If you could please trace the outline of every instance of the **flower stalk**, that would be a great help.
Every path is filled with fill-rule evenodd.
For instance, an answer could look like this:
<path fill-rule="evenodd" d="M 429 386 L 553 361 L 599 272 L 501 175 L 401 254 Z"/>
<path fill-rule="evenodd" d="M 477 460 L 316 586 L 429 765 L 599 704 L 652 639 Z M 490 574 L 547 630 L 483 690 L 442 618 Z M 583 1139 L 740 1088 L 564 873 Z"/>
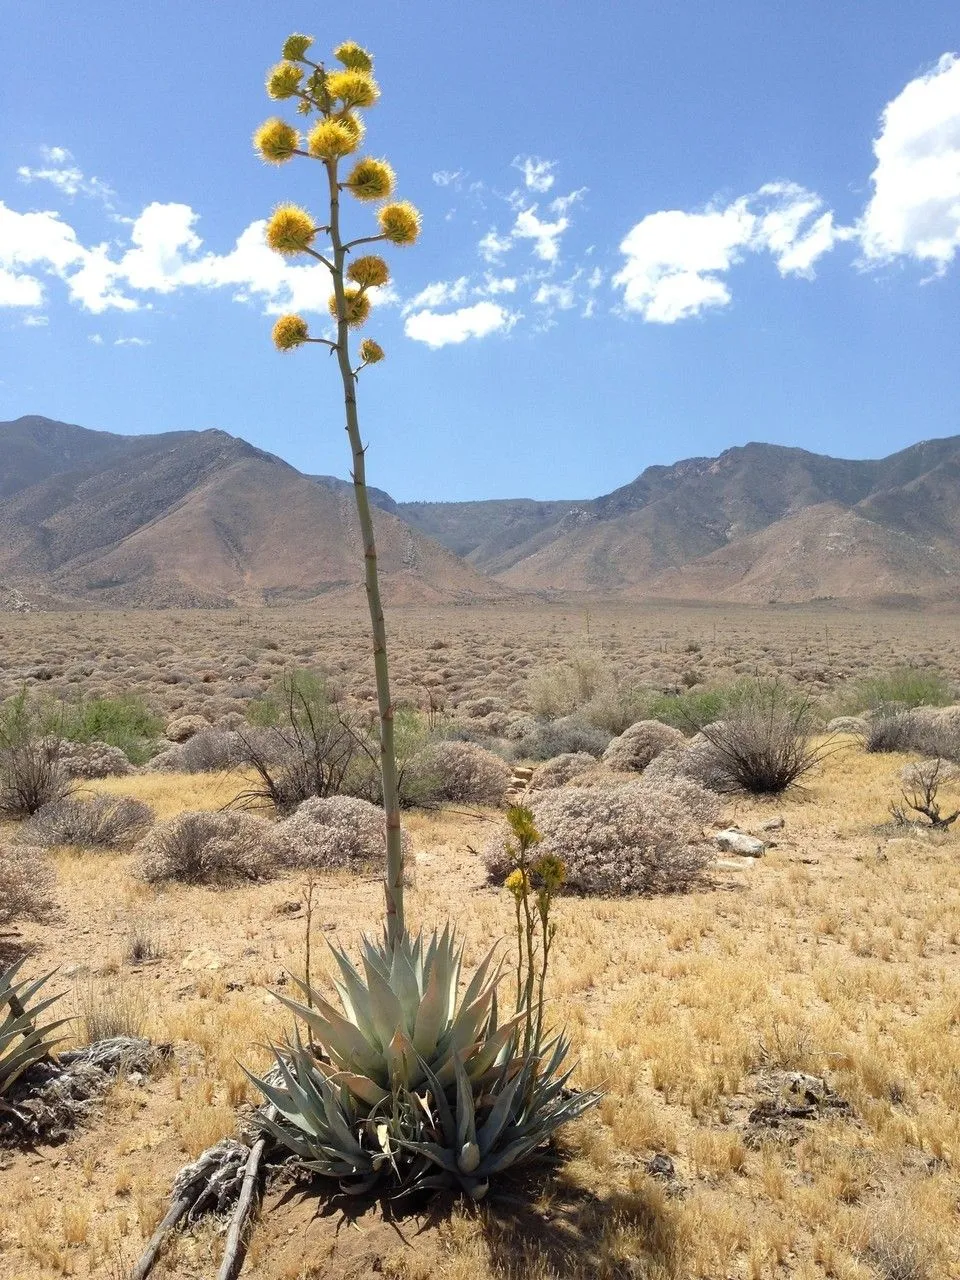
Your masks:
<path fill-rule="evenodd" d="M 354 366 L 350 348 L 350 330 L 363 324 L 370 312 L 370 289 L 389 282 L 388 264 L 373 254 L 348 262 L 348 256 L 357 245 L 386 241 L 399 245 L 414 244 L 420 230 L 420 215 L 408 201 L 388 202 L 394 186 L 394 172 L 385 161 L 365 156 L 356 162 L 346 180 L 341 179 L 339 163 L 358 149 L 366 132 L 357 110 L 374 105 L 379 96 L 370 55 L 351 41 L 339 46 L 335 54 L 343 67 L 330 71 L 305 56 L 313 40 L 299 34 L 290 37 L 283 48 L 285 61 L 268 72 L 267 87 L 270 97 L 298 99 L 297 112 L 320 117 L 304 142 L 298 130 L 278 119 L 270 120 L 254 134 L 254 145 L 267 163 L 284 163 L 295 155 L 320 161 L 326 170 L 328 210 L 323 226 L 313 226 L 307 212 L 289 204 L 279 207 L 266 227 L 267 244 L 284 255 L 307 254 L 330 270 L 333 290 L 328 307 L 336 325 L 336 340 L 311 336 L 306 321 L 300 316 L 281 316 L 274 328 L 274 341 L 279 350 L 288 351 L 310 342 L 328 347 L 335 354 L 343 388 L 345 427 L 351 452 L 353 487 L 364 552 L 365 586 L 370 618 L 379 720 L 380 758 L 385 829 L 385 879 L 387 945 L 394 947 L 404 930 L 404 861 L 386 629 L 381 595 L 375 532 L 366 479 L 365 454 L 357 407 L 357 383 L 361 370 L 383 359 L 383 350 L 375 340 L 365 339 L 360 346 L 360 362 Z M 378 209 L 379 234 L 344 240 L 341 223 L 341 191 L 347 191 L 360 201 L 388 201 Z M 317 235 L 329 237 L 329 257 L 313 247 Z"/>

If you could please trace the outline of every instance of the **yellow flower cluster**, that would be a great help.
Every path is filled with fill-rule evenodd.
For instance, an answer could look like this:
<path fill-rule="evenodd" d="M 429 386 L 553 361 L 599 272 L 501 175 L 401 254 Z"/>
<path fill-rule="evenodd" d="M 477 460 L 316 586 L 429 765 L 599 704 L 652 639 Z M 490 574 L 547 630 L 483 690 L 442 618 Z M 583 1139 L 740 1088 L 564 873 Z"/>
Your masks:
<path fill-rule="evenodd" d="M 271 68 L 267 75 L 266 86 L 268 95 L 275 100 L 290 98 L 298 91 L 303 74 L 302 69 L 291 62 L 284 61 Z"/>
<path fill-rule="evenodd" d="M 309 340 L 309 331 L 307 323 L 301 316 L 289 314 L 280 317 L 275 324 L 273 330 L 273 341 L 278 350 L 285 352 L 293 349 Z"/>
<path fill-rule="evenodd" d="M 253 145 L 267 163 L 283 163 L 291 158 L 299 148 L 300 136 L 298 131 L 277 116 L 267 121 L 257 129 L 253 136 Z"/>
<path fill-rule="evenodd" d="M 301 207 L 291 204 L 285 204 L 276 208 L 267 225 L 265 236 L 268 247 L 282 254 L 290 255 L 304 252 L 311 246 L 317 233 L 313 218 Z"/>
<path fill-rule="evenodd" d="M 313 42 L 313 38 L 303 34 L 295 33 L 290 35 L 284 43 L 282 50 L 283 59 L 302 60 Z"/>
<path fill-rule="evenodd" d="M 409 201 L 400 201 L 383 206 L 379 211 L 378 216 L 381 232 L 388 241 L 400 246 L 410 245 L 416 242 L 421 228 L 421 214 Z"/>
<path fill-rule="evenodd" d="M 365 322 L 369 315 L 371 303 L 365 291 L 358 287 L 351 286 L 344 289 L 344 309 L 346 322 L 349 327 L 359 327 Z M 333 320 L 339 320 L 339 313 L 336 295 L 332 293 L 328 301 L 328 307 Z"/>
<path fill-rule="evenodd" d="M 374 364 L 382 361 L 385 357 L 383 349 L 377 342 L 369 338 L 365 338 L 360 345 L 360 357 L 364 364 Z"/>
<path fill-rule="evenodd" d="M 307 148 L 311 156 L 326 160 L 336 159 L 349 154 L 358 148 L 360 136 L 360 130 L 351 126 L 342 119 L 334 118 L 322 118 L 313 128 L 307 138 Z"/>
<path fill-rule="evenodd" d="M 334 55 L 345 67 L 355 70 L 370 72 L 373 66 L 373 60 L 370 54 L 358 44 L 352 41 L 347 41 L 340 44 L 334 51 Z"/>
<path fill-rule="evenodd" d="M 366 201 L 388 198 L 392 194 L 395 178 L 393 169 L 386 161 L 365 156 L 355 164 L 344 184 L 358 199 Z"/>
<path fill-rule="evenodd" d="M 345 108 L 360 107 L 364 108 L 374 106 L 380 95 L 380 90 L 369 71 L 349 69 L 341 71 L 332 71 L 325 76 L 325 89 L 330 98 L 343 103 Z"/>
<path fill-rule="evenodd" d="M 354 260 L 347 269 L 347 276 L 353 282 L 363 287 L 372 287 L 385 285 L 389 280 L 390 276 L 388 264 L 380 256 L 371 254 L 362 256 Z"/>

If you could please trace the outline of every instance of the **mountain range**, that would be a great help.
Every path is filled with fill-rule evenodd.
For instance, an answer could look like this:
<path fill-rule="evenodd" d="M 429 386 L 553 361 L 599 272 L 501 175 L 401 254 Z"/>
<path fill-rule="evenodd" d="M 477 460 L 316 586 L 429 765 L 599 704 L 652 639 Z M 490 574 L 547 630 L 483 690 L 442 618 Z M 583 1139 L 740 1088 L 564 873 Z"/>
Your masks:
<path fill-rule="evenodd" d="M 499 600 L 519 593 L 608 595 L 638 599 L 799 603 L 816 600 L 917 605 L 960 602 L 960 436 L 921 442 L 882 460 L 840 460 L 794 448 L 756 443 L 647 470 L 609 495 L 577 501 L 396 502 L 383 490 L 371 490 L 387 598 L 407 602 Z M 279 458 L 220 430 L 120 436 L 29 415 L 0 425 L 0 609 L 7 597 L 49 606 L 179 607 L 292 602 L 359 588 L 361 553 L 351 485 L 334 477 L 304 475 Z"/>

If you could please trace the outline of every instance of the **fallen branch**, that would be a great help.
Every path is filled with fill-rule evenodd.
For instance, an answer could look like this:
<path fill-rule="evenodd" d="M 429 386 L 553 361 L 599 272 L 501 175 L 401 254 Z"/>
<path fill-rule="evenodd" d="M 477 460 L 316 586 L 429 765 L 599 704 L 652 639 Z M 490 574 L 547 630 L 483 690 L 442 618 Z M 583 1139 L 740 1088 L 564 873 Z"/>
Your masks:
<path fill-rule="evenodd" d="M 267 1139 L 265 1133 L 253 1143 L 246 1165 L 240 1195 L 228 1233 L 223 1259 L 217 1280 L 236 1280 L 240 1273 L 246 1255 L 248 1239 L 247 1228 L 257 1207 L 260 1196 L 260 1165 Z M 276 1110 L 272 1105 L 266 1113 L 271 1120 L 276 1117 Z"/>

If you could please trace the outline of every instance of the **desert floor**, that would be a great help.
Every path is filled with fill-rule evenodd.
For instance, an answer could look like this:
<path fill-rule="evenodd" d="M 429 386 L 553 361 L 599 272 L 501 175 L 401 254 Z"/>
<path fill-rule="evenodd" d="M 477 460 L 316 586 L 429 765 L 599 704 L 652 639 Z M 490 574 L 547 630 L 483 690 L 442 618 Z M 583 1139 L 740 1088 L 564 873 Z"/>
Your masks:
<path fill-rule="evenodd" d="M 553 1163 L 510 1183 L 476 1211 L 442 1199 L 405 1217 L 300 1184 L 271 1187 L 243 1274 L 261 1280 L 608 1277 L 664 1279 L 947 1280 L 960 1276 L 960 836 L 903 835 L 886 825 L 906 757 L 868 754 L 847 738 L 800 789 L 775 802 L 730 800 L 723 818 L 753 832 L 782 815 L 776 847 L 744 868 L 717 864 L 695 892 L 649 900 L 561 900 L 551 991 L 555 1019 L 570 1027 L 579 1061 L 576 1083 L 605 1090 L 601 1107 L 568 1130 Z M 172 1177 L 182 1165 L 235 1127 L 254 1099 L 239 1065 L 264 1066 L 264 1041 L 282 1036 L 288 1021 L 273 994 L 304 963 L 304 875 L 238 888 L 150 888 L 133 877 L 131 854 L 56 851 L 58 913 L 48 925 L 25 924 L 13 945 L 28 948 L 31 973 L 53 969 L 72 1013 L 117 1021 L 174 1046 L 171 1062 L 146 1082 L 118 1084 L 86 1127 L 57 1148 L 0 1153 L 0 1280 L 125 1276 L 166 1209 Z M 410 690 L 419 664 L 449 686 L 510 696 L 530 662 L 554 658 L 585 642 L 613 646 L 644 670 L 702 661 L 712 669 L 815 667 L 829 677 L 927 660 L 960 677 L 960 635 L 952 618 L 802 612 L 551 609 L 505 616 L 469 609 L 402 613 L 393 626 Z M 343 676 L 356 669 L 363 615 L 305 612 L 289 615 L 46 615 L 2 619 L 7 684 L 17 688 L 29 664 L 38 683 L 164 691 L 172 714 L 207 696 L 229 700 L 223 659 L 253 652 L 253 684 L 279 660 L 343 662 Z M 507 891 L 486 886 L 476 847 L 499 815 L 446 812 L 408 815 L 418 865 L 407 908 L 414 924 L 455 919 L 473 962 L 512 927 Z M 163 819 L 186 809 L 221 807 L 243 783 L 236 775 L 152 775 L 91 782 L 89 788 L 139 796 Z M 377 880 L 317 877 L 314 956 L 324 935 L 348 947 L 379 919 L 383 894 Z M 215 1276 L 223 1238 L 210 1223 L 182 1237 L 153 1274 L 186 1278 Z M 823 1077 L 830 1089 L 803 1117 L 764 1122 L 789 1070 Z M 150 938 L 161 957 L 138 966 L 127 957 L 133 938 Z"/>

